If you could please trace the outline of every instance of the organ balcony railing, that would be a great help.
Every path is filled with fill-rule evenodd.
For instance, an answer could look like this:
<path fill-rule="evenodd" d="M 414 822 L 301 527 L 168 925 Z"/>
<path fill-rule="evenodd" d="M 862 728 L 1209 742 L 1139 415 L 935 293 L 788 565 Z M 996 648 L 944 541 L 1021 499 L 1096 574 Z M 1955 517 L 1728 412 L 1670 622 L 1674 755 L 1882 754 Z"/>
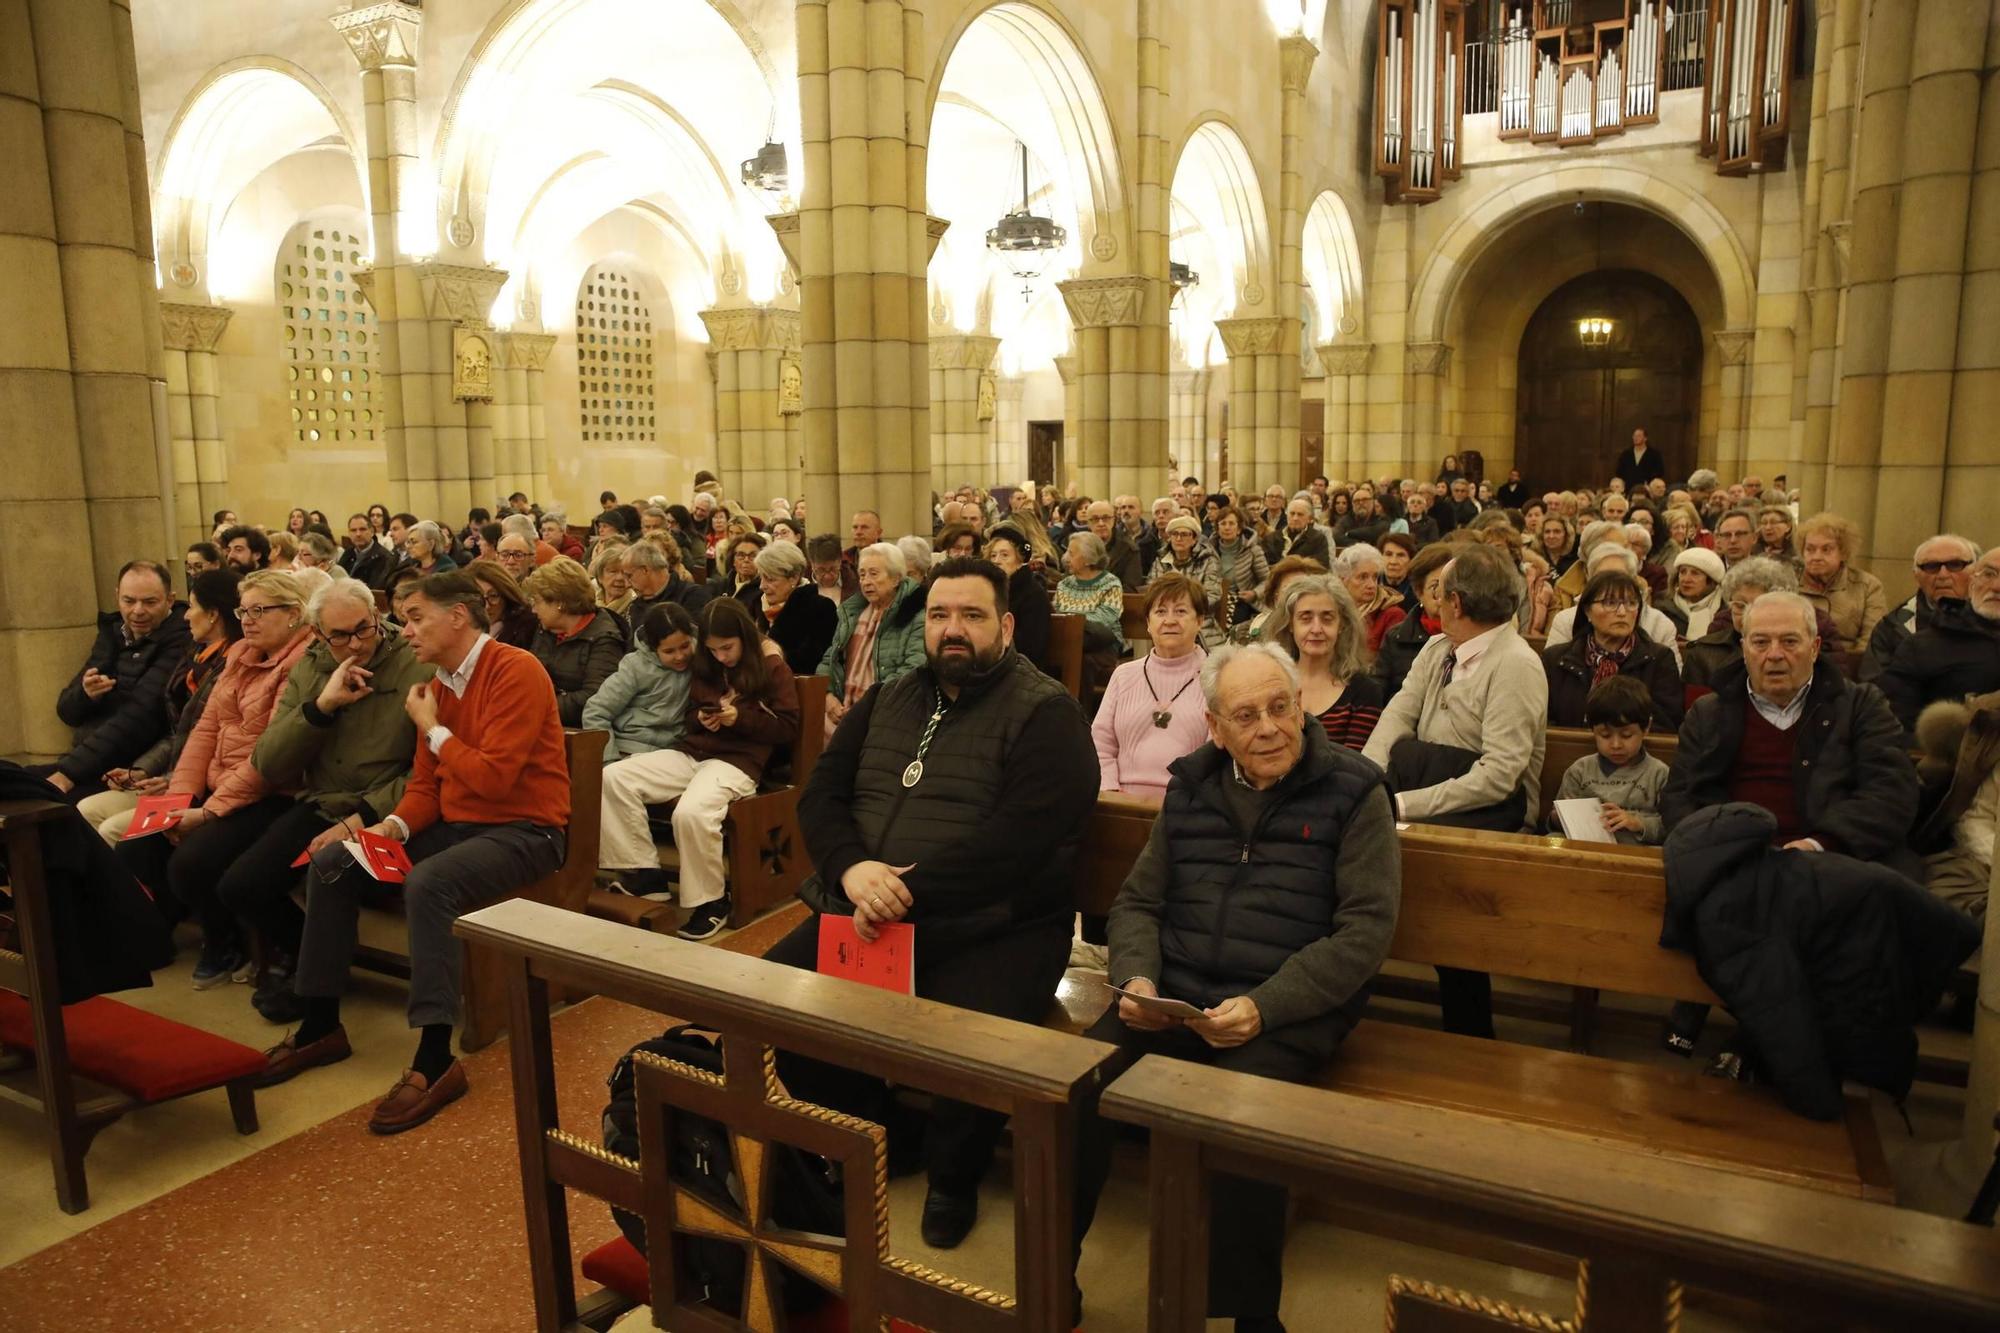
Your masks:
<path fill-rule="evenodd" d="M 1460 173 L 1464 114 L 1497 116 L 1497 138 L 1568 147 L 1588 144 L 1658 120 L 1662 94 L 1701 89 L 1701 150 L 1724 175 L 1783 167 L 1800 0 L 1379 0 L 1375 165 L 1390 201 L 1429 203 Z"/>

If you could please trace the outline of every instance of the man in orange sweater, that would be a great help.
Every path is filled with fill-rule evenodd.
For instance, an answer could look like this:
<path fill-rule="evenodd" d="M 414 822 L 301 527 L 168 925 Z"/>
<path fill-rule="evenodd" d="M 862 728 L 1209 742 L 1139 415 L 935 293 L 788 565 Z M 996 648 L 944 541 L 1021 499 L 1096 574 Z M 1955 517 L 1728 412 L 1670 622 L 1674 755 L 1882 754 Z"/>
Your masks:
<path fill-rule="evenodd" d="M 414 866 L 403 884 L 411 964 L 408 1022 L 422 1033 L 411 1067 L 374 1111 L 369 1129 L 394 1134 L 421 1124 L 467 1091 L 466 1077 L 450 1046 L 460 998 L 460 950 L 451 928 L 467 907 L 528 885 L 553 872 L 564 859 L 570 797 L 565 743 L 551 678 L 532 655 L 489 638 L 481 589 L 471 577 L 455 570 L 418 580 L 403 607 L 403 631 L 419 660 L 436 667 L 436 680 L 412 687 L 404 704 L 420 738 L 412 777 L 395 811 L 365 831 L 406 843 Z M 302 1025 L 267 1053 L 266 1087 L 352 1054 L 338 1010 L 355 946 L 360 895 L 373 880 L 338 842 L 314 852 L 309 874 L 306 920 L 294 985 L 305 1006 Z"/>

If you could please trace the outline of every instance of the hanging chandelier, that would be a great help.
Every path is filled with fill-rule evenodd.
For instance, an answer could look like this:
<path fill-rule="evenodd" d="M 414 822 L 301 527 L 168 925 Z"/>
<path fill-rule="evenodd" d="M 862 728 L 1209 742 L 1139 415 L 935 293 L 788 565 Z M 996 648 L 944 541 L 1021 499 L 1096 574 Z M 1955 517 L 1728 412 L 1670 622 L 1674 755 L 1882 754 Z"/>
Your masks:
<path fill-rule="evenodd" d="M 1024 143 L 1019 143 L 1022 196 L 1020 207 L 1004 215 L 986 234 L 986 245 L 1004 257 L 1013 276 L 1023 283 L 1023 300 L 1031 299 L 1031 285 L 1041 277 L 1054 255 L 1066 243 L 1066 230 L 1049 218 L 1034 214 L 1030 209 L 1027 150 Z"/>
<path fill-rule="evenodd" d="M 1615 328 L 1614 321 L 1604 317 L 1585 317 L 1577 321 L 1578 338 L 1583 347 L 1590 349 L 1600 349 L 1607 345 Z"/>

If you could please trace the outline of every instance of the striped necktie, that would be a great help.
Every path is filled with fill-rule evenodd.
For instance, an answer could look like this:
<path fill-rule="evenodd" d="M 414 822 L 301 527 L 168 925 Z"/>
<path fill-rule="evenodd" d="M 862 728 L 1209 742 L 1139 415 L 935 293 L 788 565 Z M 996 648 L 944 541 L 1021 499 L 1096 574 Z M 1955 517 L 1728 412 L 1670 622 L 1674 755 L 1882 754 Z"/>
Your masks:
<path fill-rule="evenodd" d="M 1447 687 L 1452 681 L 1458 661 L 1455 648 L 1449 650 L 1443 666 L 1440 683 L 1440 688 Z"/>

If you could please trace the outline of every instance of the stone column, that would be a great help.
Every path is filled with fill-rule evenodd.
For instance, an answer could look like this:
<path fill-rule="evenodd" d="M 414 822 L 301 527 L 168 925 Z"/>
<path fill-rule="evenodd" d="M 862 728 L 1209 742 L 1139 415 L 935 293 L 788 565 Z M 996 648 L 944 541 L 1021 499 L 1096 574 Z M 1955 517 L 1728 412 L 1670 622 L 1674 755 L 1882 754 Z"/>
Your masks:
<path fill-rule="evenodd" d="M 1300 383 L 1302 375 L 1302 274 L 1301 252 L 1306 206 L 1301 144 L 1306 114 L 1306 88 L 1318 50 L 1305 36 L 1291 36 L 1279 42 L 1282 96 L 1277 293 L 1279 348 L 1275 363 L 1275 429 L 1282 480 L 1289 491 L 1303 484 L 1300 460 Z"/>
<path fill-rule="evenodd" d="M 517 420 L 519 432 L 511 452 L 520 480 L 505 489 L 521 489 L 533 496 L 547 489 L 552 479 L 552 461 L 544 404 L 546 364 L 556 342 L 555 334 L 514 332 L 503 336 L 504 353 L 509 367 L 509 403 L 519 404 Z M 516 394 L 510 385 L 515 373 L 520 376 L 521 390 Z M 573 497 L 580 505 L 590 497 Z"/>
<path fill-rule="evenodd" d="M 471 342 L 481 343 L 490 377 L 498 338 L 487 317 L 508 275 L 501 270 L 432 263 L 401 265 L 399 275 L 410 280 L 419 300 L 405 304 L 397 332 L 406 351 L 419 344 L 425 350 L 420 364 L 404 361 L 402 402 L 414 420 L 419 399 L 424 405 L 431 447 L 428 458 L 414 447 L 408 454 L 411 510 L 421 516 L 461 523 L 466 509 L 477 503 L 491 504 L 495 478 L 490 415 L 491 389 L 464 391 L 461 351 L 472 357 Z M 476 429 L 473 408 L 481 408 Z"/>
<path fill-rule="evenodd" d="M 1132 420 L 1115 417 L 1110 433 L 1112 456 L 1104 494 L 1138 493 L 1147 504 L 1159 484 L 1169 452 L 1169 374 L 1171 358 L 1170 305 L 1171 160 L 1167 120 L 1172 92 L 1169 36 L 1186 20 L 1171 0 L 1137 0 L 1138 41 L 1137 164 L 1134 199 L 1135 268 L 1140 280 L 1139 325 L 1130 342 L 1137 362 L 1114 367 L 1114 406 L 1128 389 L 1132 396 Z M 1092 257 L 1107 263 L 1115 258 L 1116 236 L 1107 230 L 1092 239 Z M 1125 345 L 1124 335 L 1112 336 L 1114 351 Z"/>
<path fill-rule="evenodd" d="M 496 487 L 504 494 L 523 489 L 532 495 L 527 416 L 527 365 L 519 339 L 527 335 L 510 332 L 499 336 L 500 379 L 493 425 Z"/>
<path fill-rule="evenodd" d="M 981 420 L 981 380 L 987 378 L 1001 342 L 997 337 L 973 334 L 949 334 L 929 338 L 929 378 L 932 476 L 934 489 L 941 491 L 965 484 L 991 485 L 996 479 L 988 474 L 993 448 L 993 412 Z"/>
<path fill-rule="evenodd" d="M 1848 215 L 1855 110 L 1853 101 L 1859 57 L 1861 4 L 1823 0 L 1817 9 L 1812 117 L 1809 133 L 1802 234 L 1807 305 L 1801 349 L 1804 365 L 1804 409 L 1800 479 L 1808 509 L 1822 508 L 1827 494 L 1827 467 L 1838 381 L 1840 318 L 1846 279 L 1845 251 L 1849 237 Z"/>
<path fill-rule="evenodd" d="M 228 307 L 164 303 L 160 306 L 166 369 L 168 422 L 179 542 L 188 544 L 208 538 L 208 516 L 229 504 L 227 458 L 219 423 L 216 347 L 234 312 Z"/>
<path fill-rule="evenodd" d="M 420 311 L 423 303 L 405 263 L 407 252 L 399 223 L 403 209 L 424 199 L 416 102 L 416 69 L 423 10 L 392 1 L 350 9 L 329 19 L 358 61 L 361 76 L 371 215 L 370 230 L 374 267 L 355 276 L 378 318 L 376 376 L 391 505 L 427 514 L 435 510 L 437 465 L 428 387 L 420 381 L 409 393 L 402 381 L 406 367 L 421 373 L 430 366 L 429 336 L 422 326 L 403 328 L 404 308 Z M 413 489 L 412 476 L 426 479 Z M 435 249 L 434 238 L 419 251 Z"/>
<path fill-rule="evenodd" d="M 1300 466 L 1297 421 L 1298 319 L 1273 318 L 1220 320 L 1215 324 L 1230 358 L 1229 449 L 1233 479 L 1240 490 L 1253 486 L 1260 491 L 1276 481 L 1289 492 L 1298 489 Z M 1290 361 L 1291 421 L 1289 432 L 1285 426 L 1283 400 L 1287 357 Z"/>
<path fill-rule="evenodd" d="M 1941 170 L 1936 184 L 1925 187 L 1941 208 L 1954 196 L 1965 200 L 1960 290 L 1940 531 L 1988 530 L 1992 498 L 2000 484 L 2000 456 L 1993 447 L 1993 425 L 2000 416 L 2000 21 L 1989 6 L 1967 5 L 1955 21 L 1964 29 L 1955 40 L 1971 41 L 1975 27 L 1984 31 L 1983 51 L 1945 53 L 1953 63 L 1920 82 L 1912 80 L 1913 113 L 1935 113 L 1954 126 L 1971 121 L 1972 136 L 1954 151 L 1935 152 Z"/>
<path fill-rule="evenodd" d="M 1068 451 L 1071 471 L 1078 478 L 1081 491 L 1093 498 L 1139 488 L 1144 477 L 1157 475 L 1165 460 L 1165 397 L 1158 404 L 1157 432 L 1140 419 L 1141 380 L 1150 374 L 1141 355 L 1142 341 L 1150 347 L 1153 338 L 1143 335 L 1159 284 L 1137 276 L 1073 279 L 1059 284 L 1076 336 L 1075 362 L 1079 388 L 1079 439 Z M 1166 331 L 1162 307 L 1159 332 Z"/>
<path fill-rule="evenodd" d="M 804 190 L 798 216 L 806 498 L 821 527 L 835 527 L 856 508 L 875 508 L 889 533 L 926 532 L 931 528 L 926 273 L 930 253 L 945 224 L 925 211 L 928 106 L 922 13 L 902 0 L 799 0 L 796 11 Z"/>
<path fill-rule="evenodd" d="M 1002 376 L 997 379 L 997 410 L 993 436 L 992 457 L 988 473 L 990 484 L 1014 484 L 1026 477 L 1028 464 L 1027 429 L 1024 407 L 1026 380 L 1021 376 Z"/>
<path fill-rule="evenodd" d="M 1207 412 L 1209 372 L 1205 369 L 1174 370 L 1171 375 L 1169 455 L 1183 476 L 1192 470 L 1212 487 L 1221 481 L 1209 444 L 1207 429 Z M 1151 493 L 1140 491 L 1143 506 L 1157 497 L 1161 478 L 1156 475 L 1151 482 Z"/>
<path fill-rule="evenodd" d="M 1372 346 L 1368 344 L 1325 344 L 1316 349 L 1326 373 L 1323 470 L 1328 477 L 1351 482 L 1365 476 L 1366 374 Z"/>
<path fill-rule="evenodd" d="M 1049 482 L 1061 489 L 1069 476 L 1077 475 L 1083 429 L 1083 401 L 1080 357 L 1073 353 L 1053 358 L 1054 367 L 1064 387 L 1064 431 L 1062 456 L 1054 470 L 1058 475 L 1046 478 L 1034 478 L 1038 482 Z"/>
<path fill-rule="evenodd" d="M 169 561 L 172 526 L 164 396 L 166 370 L 153 268 L 152 231 L 129 5 L 123 0 L 20 0 L 0 8 L 0 123 L 8 171 L 0 196 L 0 464 L 0 526 L 20 556 L 0 566 L 0 754 L 44 759 L 68 750 L 70 735 L 54 716 L 51 702 L 92 643 L 96 610 L 111 605 L 118 566 L 137 555 Z M 70 558 L 34 561 L 26 553 L 58 550 Z"/>
<path fill-rule="evenodd" d="M 798 495 L 799 415 L 785 410 L 787 362 L 797 375 L 801 322 L 797 311 L 761 307 L 734 307 L 699 312 L 710 337 L 715 396 L 718 469 L 725 493 L 760 511 L 774 495 Z"/>
<path fill-rule="evenodd" d="M 1728 481 L 1738 480 L 1745 471 L 1750 404 L 1750 378 L 1755 334 L 1753 330 L 1723 330 L 1712 335 L 1719 366 L 1719 414 L 1714 458 L 1709 464 Z"/>

